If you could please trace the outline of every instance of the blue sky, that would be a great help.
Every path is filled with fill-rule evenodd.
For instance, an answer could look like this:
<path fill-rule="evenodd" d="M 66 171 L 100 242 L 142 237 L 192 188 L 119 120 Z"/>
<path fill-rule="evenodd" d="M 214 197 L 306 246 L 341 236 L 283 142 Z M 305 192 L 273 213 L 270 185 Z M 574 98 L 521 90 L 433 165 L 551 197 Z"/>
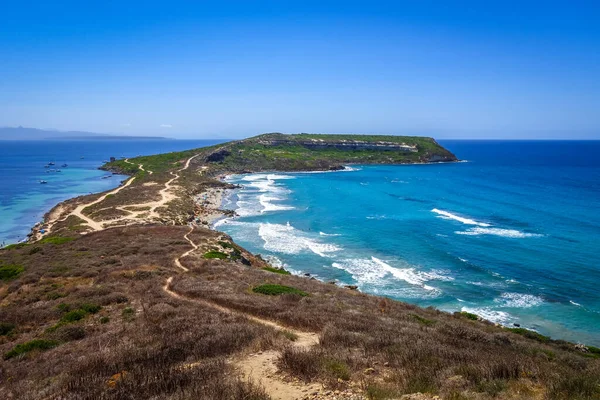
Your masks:
<path fill-rule="evenodd" d="M 482 1 L 247 1 L 143 2 L 14 2 L 2 4 L 0 31 L 0 126 L 17 126 L 189 138 L 238 138 L 266 132 L 421 134 L 444 138 L 600 138 L 600 7 L 592 2 Z"/>

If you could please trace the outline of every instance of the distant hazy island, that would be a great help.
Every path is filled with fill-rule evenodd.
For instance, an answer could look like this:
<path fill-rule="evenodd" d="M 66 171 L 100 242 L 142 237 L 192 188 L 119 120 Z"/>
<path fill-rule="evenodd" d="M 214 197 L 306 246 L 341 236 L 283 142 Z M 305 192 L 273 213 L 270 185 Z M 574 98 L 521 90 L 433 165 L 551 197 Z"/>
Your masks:
<path fill-rule="evenodd" d="M 106 134 L 80 131 L 68 131 L 48 130 L 23 127 L 0 127 L 0 140 L 163 140 L 168 139 L 163 137 L 147 136 L 134 136 Z"/>
<path fill-rule="evenodd" d="M 1 398 L 59 399 L 95 398 L 318 399 L 544 399 L 599 398 L 600 348 L 555 340 L 524 328 L 498 326 L 467 312 L 446 313 L 362 293 L 355 287 L 322 282 L 310 277 L 293 275 L 237 245 L 229 236 L 209 228 L 214 219 L 234 212 L 220 209 L 223 192 L 234 187 L 219 178 L 226 174 L 268 171 L 336 171 L 348 164 L 417 164 L 458 161 L 457 157 L 431 138 L 403 136 L 283 134 L 275 133 L 198 149 L 115 161 L 104 165 L 102 169 L 131 175 L 121 186 L 108 192 L 78 197 L 58 204 L 34 230 L 30 242 L 0 249 L 0 351 L 3 355 Z"/>

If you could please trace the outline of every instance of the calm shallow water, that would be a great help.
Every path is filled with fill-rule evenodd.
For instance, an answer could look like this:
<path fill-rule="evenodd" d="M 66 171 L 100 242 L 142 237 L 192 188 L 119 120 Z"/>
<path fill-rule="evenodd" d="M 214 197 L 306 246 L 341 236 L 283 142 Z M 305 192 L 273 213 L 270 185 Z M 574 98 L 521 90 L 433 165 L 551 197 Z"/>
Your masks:
<path fill-rule="evenodd" d="M 357 284 L 361 290 L 449 311 L 465 310 L 505 325 L 517 323 L 553 337 L 600 345 L 600 264 L 597 257 L 600 241 L 600 142 L 489 142 L 445 141 L 444 145 L 468 163 L 403 166 L 353 166 L 351 171 L 326 173 L 260 174 L 232 177 L 231 182 L 243 184 L 225 203 L 224 207 L 236 209 L 240 217 L 217 222 L 217 226 L 242 245 L 297 273 L 310 273 L 324 280 L 336 280 L 344 284 Z"/>
<path fill-rule="evenodd" d="M 117 186 L 126 177 L 117 175 L 107 179 L 101 178 L 111 174 L 96 169 L 112 156 L 117 157 L 131 157 L 192 149 L 222 142 L 222 140 L 128 140 L 64 141 L 0 141 L 0 243 L 10 244 L 25 238 L 34 224 L 43 219 L 43 215 L 59 202 L 77 196 L 94 192 L 101 192 Z M 44 167 L 49 162 L 56 162 L 52 169 L 60 169 L 61 172 L 47 173 Z M 43 185 L 38 182 L 43 179 L 49 183 Z M 65 162 L 69 167 L 60 168 Z"/>

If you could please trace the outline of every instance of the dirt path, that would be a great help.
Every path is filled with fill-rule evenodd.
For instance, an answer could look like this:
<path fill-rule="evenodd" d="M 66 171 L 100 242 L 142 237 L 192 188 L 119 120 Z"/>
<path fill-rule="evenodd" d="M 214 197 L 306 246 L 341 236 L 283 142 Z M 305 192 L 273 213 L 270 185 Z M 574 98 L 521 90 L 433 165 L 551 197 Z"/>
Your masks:
<path fill-rule="evenodd" d="M 192 160 L 200 154 L 198 154 L 189 158 L 181 169 L 176 173 L 170 172 L 173 177 L 165 183 L 164 188 L 159 191 L 161 199 L 157 201 L 114 207 L 117 209 L 128 213 L 128 215 L 110 220 L 104 221 L 97 221 L 83 214 L 84 209 L 104 201 L 110 195 L 114 195 L 129 186 L 137 178 L 134 176 L 128 179 L 126 183 L 111 191 L 91 202 L 78 205 L 75 209 L 71 211 L 62 218 L 58 219 L 64 210 L 64 208 L 60 207 L 50 214 L 50 220 L 46 225 L 46 234 L 49 233 L 56 223 L 64 221 L 70 216 L 73 215 L 83 220 L 93 231 L 97 231 L 105 229 L 105 224 L 110 223 L 111 227 L 118 226 L 113 224 L 120 221 L 136 219 L 145 214 L 149 219 L 161 217 L 155 210 L 178 197 L 171 192 L 173 182 L 180 177 L 178 173 L 188 168 Z M 153 171 L 144 168 L 142 163 L 137 165 L 139 169 L 152 175 Z M 149 208 L 146 210 L 139 210 L 137 211 L 127 210 L 128 207 Z M 43 236 L 37 232 L 36 239 L 37 241 Z M 126 158 L 124 162 L 134 165 L 136 165 Z"/>
<path fill-rule="evenodd" d="M 279 351 L 270 350 L 249 355 L 233 361 L 236 368 L 247 381 L 261 385 L 273 400 L 291 400 L 302 399 L 313 393 L 318 392 L 323 388 L 318 383 L 308 384 L 283 380 L 276 366 L 276 362 L 279 356 Z M 311 332 L 305 332 L 284 326 L 274 321 L 256 316 L 223 306 L 206 299 L 190 298 L 177 293 L 171 289 L 173 277 L 169 277 L 163 287 L 164 291 L 170 296 L 179 300 L 192 302 L 207 307 L 212 308 L 220 312 L 232 315 L 239 315 L 253 322 L 284 332 L 292 333 L 297 338 L 292 343 L 293 347 L 307 349 L 318 344 L 318 334 Z M 190 270 L 181 264 L 180 260 L 199 248 L 188 236 L 195 229 L 191 227 L 184 237 L 193 248 L 173 260 L 176 266 L 186 272 Z M 197 362 L 185 366 L 193 367 Z"/>

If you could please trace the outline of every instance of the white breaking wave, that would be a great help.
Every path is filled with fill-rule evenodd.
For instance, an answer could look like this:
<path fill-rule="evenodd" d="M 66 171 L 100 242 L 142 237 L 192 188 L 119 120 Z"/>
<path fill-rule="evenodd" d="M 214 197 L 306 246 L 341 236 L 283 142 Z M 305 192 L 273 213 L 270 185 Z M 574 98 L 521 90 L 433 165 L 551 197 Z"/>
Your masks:
<path fill-rule="evenodd" d="M 471 228 L 466 231 L 457 231 L 454 233 L 461 235 L 475 236 L 484 235 L 492 235 L 509 238 L 518 238 L 539 237 L 544 235 L 538 234 L 522 232 L 517 230 L 510 229 L 492 228 L 482 228 L 478 227 L 476 228 Z"/>
<path fill-rule="evenodd" d="M 279 205 L 271 203 L 271 201 L 280 201 L 284 199 L 276 197 L 269 196 L 265 194 L 259 195 L 259 201 L 263 208 L 260 212 L 263 213 L 273 211 L 277 211 L 290 210 L 295 208 L 291 206 Z"/>
<path fill-rule="evenodd" d="M 444 275 L 439 271 L 433 271 L 429 272 L 417 271 L 414 267 L 406 268 L 396 268 L 381 260 L 375 257 L 371 257 L 371 259 L 349 259 L 332 263 L 332 267 L 343 270 L 351 274 L 354 280 L 360 285 L 369 284 L 379 286 L 386 284 L 385 277 L 390 275 L 394 278 L 419 287 L 439 294 L 440 290 L 425 283 L 432 280 L 453 280 L 453 278 Z M 384 294 L 391 294 L 384 291 L 380 292 Z"/>
<path fill-rule="evenodd" d="M 341 236 L 341 234 L 330 234 L 322 232 L 320 232 L 318 233 L 322 236 Z"/>
<path fill-rule="evenodd" d="M 578 303 L 571 300 L 568 301 L 573 305 L 581 307 L 581 304 Z"/>
<path fill-rule="evenodd" d="M 516 308 L 529 308 L 543 304 L 543 299 L 537 296 L 532 295 L 528 294 L 512 293 L 503 293 L 500 297 L 494 300 L 497 303 L 501 303 L 503 307 Z"/>
<path fill-rule="evenodd" d="M 265 243 L 264 247 L 266 250 L 288 254 L 298 254 L 307 250 L 323 257 L 329 257 L 328 253 L 332 253 L 341 250 L 341 248 L 332 244 L 321 243 L 314 239 L 305 236 L 301 231 L 297 230 L 287 223 L 287 225 L 264 223 L 260 223 L 258 233 Z"/>
<path fill-rule="evenodd" d="M 490 308 L 478 308 L 462 307 L 460 311 L 471 313 L 479 316 L 489 321 L 500 324 L 504 325 L 508 325 L 512 319 L 512 317 L 509 313 L 502 311 L 494 310 Z"/>
<path fill-rule="evenodd" d="M 440 218 L 447 219 L 455 220 L 468 225 L 475 225 L 483 227 L 488 227 L 492 225 L 480 222 L 453 214 L 447 211 L 441 210 L 435 208 L 431 210 L 431 211 L 439 215 Z"/>
<path fill-rule="evenodd" d="M 520 238 L 539 237 L 544 235 L 539 234 L 522 232 L 518 230 L 498 228 L 492 227 L 492 225 L 487 223 L 481 222 L 468 218 L 459 216 L 446 211 L 435 208 L 430 211 L 437 213 L 439 218 L 458 221 L 467 225 L 475 225 L 475 227 L 467 229 L 466 231 L 455 231 L 455 234 L 471 236 L 488 235 L 493 235 L 508 238 Z"/>

